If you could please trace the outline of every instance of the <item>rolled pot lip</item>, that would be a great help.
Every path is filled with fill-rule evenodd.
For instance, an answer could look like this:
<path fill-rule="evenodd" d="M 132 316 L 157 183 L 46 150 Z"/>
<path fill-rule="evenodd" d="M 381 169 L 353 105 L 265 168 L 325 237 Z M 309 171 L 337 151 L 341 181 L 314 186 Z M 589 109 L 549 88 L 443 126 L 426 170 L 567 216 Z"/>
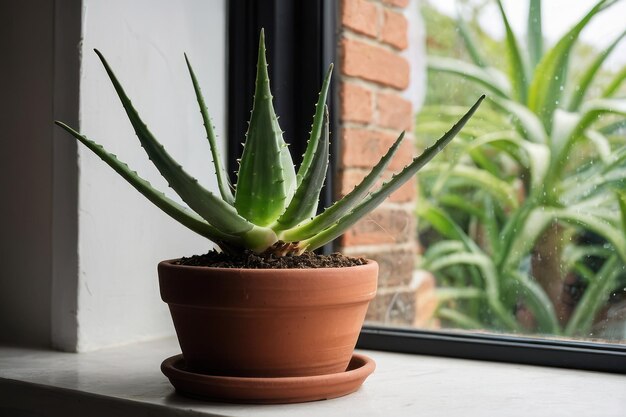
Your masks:
<path fill-rule="evenodd" d="M 301 268 L 267 269 L 245 268 L 220 268 L 178 265 L 173 264 L 175 259 L 160 262 L 158 268 L 160 292 L 162 300 L 171 305 L 209 306 L 219 309 L 229 308 L 240 303 L 243 295 L 248 307 L 261 308 L 293 308 L 329 306 L 370 302 L 376 295 L 379 264 L 369 259 L 366 264 L 347 267 L 323 268 Z"/>
<path fill-rule="evenodd" d="M 257 271 L 260 273 L 277 273 L 277 271 L 314 271 L 318 270 L 323 271 L 344 271 L 348 269 L 362 268 L 363 269 L 377 268 L 378 264 L 376 261 L 365 257 L 366 263 L 362 265 L 357 265 L 345 267 L 303 268 L 229 268 L 205 266 L 181 265 L 173 263 L 180 260 L 182 258 L 175 258 L 160 261 L 158 264 L 158 268 L 184 269 L 190 271 L 205 271 L 209 269 L 216 272 L 231 273 L 238 271 Z M 262 271 L 269 271 L 267 272 L 260 272 Z"/>

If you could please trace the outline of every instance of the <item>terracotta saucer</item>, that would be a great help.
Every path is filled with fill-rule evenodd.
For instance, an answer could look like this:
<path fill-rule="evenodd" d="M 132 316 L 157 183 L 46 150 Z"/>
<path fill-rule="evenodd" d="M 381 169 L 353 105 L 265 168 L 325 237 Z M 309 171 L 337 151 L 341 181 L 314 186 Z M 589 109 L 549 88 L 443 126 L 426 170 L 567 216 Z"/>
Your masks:
<path fill-rule="evenodd" d="M 218 376 L 189 372 L 186 368 L 183 356 L 179 354 L 165 360 L 161 365 L 161 370 L 180 394 L 196 398 L 229 402 L 267 404 L 291 403 L 304 402 L 335 398 L 355 392 L 375 369 L 375 362 L 369 357 L 359 354 L 354 354 L 345 372 L 333 374 L 302 377 L 256 378 Z"/>

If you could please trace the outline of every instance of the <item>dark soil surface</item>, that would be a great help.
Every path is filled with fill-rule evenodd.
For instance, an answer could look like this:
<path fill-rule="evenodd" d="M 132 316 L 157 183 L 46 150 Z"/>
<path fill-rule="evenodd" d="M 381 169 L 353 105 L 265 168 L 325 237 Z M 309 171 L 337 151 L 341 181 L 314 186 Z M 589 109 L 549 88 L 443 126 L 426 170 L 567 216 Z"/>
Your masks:
<path fill-rule="evenodd" d="M 366 259 L 348 257 L 339 253 L 335 253 L 328 255 L 320 255 L 310 252 L 306 252 L 301 255 L 295 255 L 279 257 L 272 255 L 266 255 L 258 254 L 248 251 L 241 254 L 233 255 L 223 253 L 215 251 L 211 251 L 206 254 L 180 258 L 178 265 L 215 267 L 224 268 L 274 269 L 332 268 L 339 267 L 348 267 L 366 264 Z"/>

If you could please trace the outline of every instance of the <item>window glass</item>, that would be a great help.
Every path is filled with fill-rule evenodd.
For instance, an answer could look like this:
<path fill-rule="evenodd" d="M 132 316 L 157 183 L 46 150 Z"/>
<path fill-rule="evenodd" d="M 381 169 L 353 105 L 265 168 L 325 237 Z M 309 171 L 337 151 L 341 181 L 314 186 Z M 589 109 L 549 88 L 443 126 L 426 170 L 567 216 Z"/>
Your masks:
<path fill-rule="evenodd" d="M 415 291 L 413 327 L 433 329 L 457 329 L 622 343 L 626 341 L 626 95 L 626 41 L 620 42 L 625 33 L 626 4 L 622 2 L 566 1 L 537 2 L 505 0 L 501 11 L 496 1 L 437 1 L 421 1 L 428 59 L 428 78 L 425 102 L 416 117 L 415 134 L 418 149 L 429 145 L 456 121 L 483 92 L 489 97 L 454 142 L 419 174 L 418 237 L 421 247 L 411 285 Z M 403 307 L 388 305 L 389 312 Z"/>

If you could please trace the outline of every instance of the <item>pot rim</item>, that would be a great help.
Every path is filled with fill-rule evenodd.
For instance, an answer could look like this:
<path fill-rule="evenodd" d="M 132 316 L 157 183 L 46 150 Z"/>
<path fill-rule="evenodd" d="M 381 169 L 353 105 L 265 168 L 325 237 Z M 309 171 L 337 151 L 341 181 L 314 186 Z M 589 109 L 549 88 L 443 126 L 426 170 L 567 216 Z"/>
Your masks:
<path fill-rule="evenodd" d="M 174 269 L 185 269 L 189 271 L 205 271 L 209 269 L 213 271 L 231 273 L 234 271 L 259 271 L 259 273 L 264 273 L 260 271 L 270 271 L 275 274 L 278 271 L 313 271 L 317 270 L 324 271 L 345 271 L 349 269 L 362 268 L 371 268 L 373 264 L 378 265 L 376 261 L 365 257 L 366 263 L 362 265 L 358 265 L 343 267 L 333 267 L 311 268 L 229 268 L 205 266 L 180 265 L 173 262 L 178 261 L 182 258 L 175 258 L 160 261 L 158 265 Z"/>

